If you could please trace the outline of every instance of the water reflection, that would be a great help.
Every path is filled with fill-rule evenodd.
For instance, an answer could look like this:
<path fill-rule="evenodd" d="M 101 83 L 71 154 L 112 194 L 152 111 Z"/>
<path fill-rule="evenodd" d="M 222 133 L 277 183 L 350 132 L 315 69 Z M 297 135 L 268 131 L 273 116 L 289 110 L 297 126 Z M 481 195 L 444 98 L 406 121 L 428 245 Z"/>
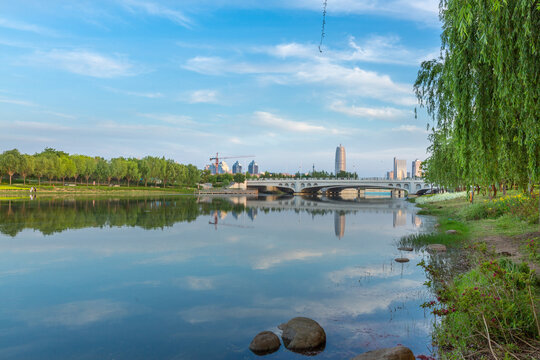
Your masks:
<path fill-rule="evenodd" d="M 277 331 L 277 325 L 297 316 L 307 316 L 319 322 L 327 333 L 327 348 L 316 357 L 323 359 L 344 359 L 374 348 L 405 344 L 421 355 L 430 341 L 430 320 L 418 306 L 426 300 L 423 284 L 426 279 L 416 264 L 423 255 L 408 252 L 411 262 L 397 265 L 393 259 L 400 255 L 395 243 L 402 236 L 419 230 L 413 205 L 399 199 L 350 201 L 300 197 L 226 198 L 175 196 L 169 197 L 130 199 L 44 199 L 0 202 L 0 292 L 3 296 L 0 313 L 0 359 L 76 359 L 81 358 L 150 359 L 255 359 L 247 348 L 253 336 L 263 330 Z M 268 359 L 301 359 L 300 355 L 282 349 Z M 394 226 L 394 218 L 402 218 L 404 213 L 405 225 Z"/>
<path fill-rule="evenodd" d="M 392 214 L 393 227 L 412 225 L 418 229 L 422 224 L 421 218 L 414 213 L 410 214 L 411 222 L 407 223 L 408 210 L 403 207 L 407 206 L 402 200 L 384 201 L 354 198 L 356 201 L 344 201 L 340 198 L 298 197 L 289 196 L 229 197 L 225 198 L 207 197 L 177 196 L 178 197 L 111 199 L 38 198 L 33 201 L 19 200 L 0 201 L 0 233 L 15 236 L 24 229 L 33 229 L 49 235 L 69 229 L 77 229 L 89 227 L 140 227 L 144 229 L 161 229 L 172 226 L 179 222 L 192 222 L 200 216 L 210 215 L 209 223 L 218 228 L 218 224 L 231 215 L 236 221 L 243 213 L 253 222 L 257 217 L 259 211 L 276 212 L 291 210 L 308 213 L 313 216 L 334 214 L 334 224 L 335 236 L 341 239 L 345 234 L 346 214 L 371 213 Z"/>

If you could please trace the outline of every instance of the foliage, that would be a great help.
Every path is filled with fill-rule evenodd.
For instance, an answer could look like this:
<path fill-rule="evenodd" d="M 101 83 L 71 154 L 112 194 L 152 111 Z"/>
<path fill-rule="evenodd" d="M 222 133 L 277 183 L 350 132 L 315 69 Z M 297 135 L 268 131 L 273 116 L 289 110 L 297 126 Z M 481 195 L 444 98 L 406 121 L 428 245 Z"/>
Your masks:
<path fill-rule="evenodd" d="M 489 351 L 493 354 L 508 355 L 515 350 L 518 344 L 523 344 L 524 339 L 529 339 L 529 343 L 539 339 L 540 328 L 537 317 L 538 296 L 535 291 L 536 279 L 534 272 L 530 270 L 526 264 L 517 265 L 506 259 L 497 261 L 487 261 L 458 277 L 452 282 L 438 282 L 437 300 L 425 303 L 423 307 L 432 309 L 433 313 L 444 318 L 436 326 L 435 335 L 438 345 L 444 349 L 443 358 L 466 358 L 475 354 Z M 439 275 L 438 270 L 431 265 L 421 262 L 429 277 L 436 280 Z"/>
<path fill-rule="evenodd" d="M 448 192 L 444 193 L 429 195 L 422 196 L 415 199 L 415 203 L 420 204 L 432 203 L 437 202 L 454 199 L 466 197 L 466 192 L 457 192 L 451 193 Z"/>
<path fill-rule="evenodd" d="M 71 179 L 75 181 L 85 179 L 88 186 L 90 178 L 99 184 L 106 182 L 110 184 L 113 177 L 119 183 L 126 181 L 129 187 L 130 182 L 143 180 L 146 187 L 149 180 L 155 184 L 189 186 L 195 186 L 200 180 L 200 171 L 193 165 L 180 164 L 171 159 L 160 158 L 148 156 L 141 160 L 131 158 L 127 159 L 122 157 L 115 158 L 108 160 L 98 157 L 92 157 L 84 155 L 73 155 L 47 147 L 43 152 L 34 155 L 20 154 L 17 149 L 6 151 L 0 155 L 0 181 L 2 175 L 7 175 L 11 178 L 17 174 L 21 176 L 25 184 L 27 176 L 34 176 L 41 185 L 41 177 L 48 177 L 50 186 L 55 178 L 63 181 Z"/>
<path fill-rule="evenodd" d="M 425 106 L 434 121 L 430 138 L 429 157 L 423 164 L 426 178 L 431 182 L 450 187 L 481 185 L 485 187 L 495 184 L 518 184 L 522 187 L 540 181 L 540 123 L 537 118 L 540 113 L 540 33 L 540 7 L 537 1 L 523 0 L 496 0 L 488 1 L 442 0 L 440 4 L 440 15 L 443 31 L 441 35 L 441 54 L 439 58 L 422 63 L 415 85 L 415 91 L 421 106 Z"/>
<path fill-rule="evenodd" d="M 508 215 L 531 223 L 537 223 L 539 219 L 538 208 L 538 199 L 527 194 L 519 193 L 520 194 L 503 196 L 492 200 L 486 200 L 472 204 L 464 208 L 461 213 L 464 219 L 469 220 L 476 220 L 490 218 L 498 218 L 504 215 Z"/>

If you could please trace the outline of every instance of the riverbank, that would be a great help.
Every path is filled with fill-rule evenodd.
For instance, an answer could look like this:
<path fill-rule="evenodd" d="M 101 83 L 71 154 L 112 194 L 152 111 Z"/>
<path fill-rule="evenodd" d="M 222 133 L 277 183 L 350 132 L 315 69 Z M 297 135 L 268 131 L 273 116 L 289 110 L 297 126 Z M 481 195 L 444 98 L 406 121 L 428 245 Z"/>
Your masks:
<path fill-rule="evenodd" d="M 540 234 L 538 220 L 538 193 L 534 198 L 522 193 L 511 192 L 491 200 L 485 196 L 475 196 L 475 204 L 470 204 L 464 194 L 453 197 L 443 194 L 431 198 L 421 197 L 420 214 L 436 216 L 438 220 L 436 233 L 403 238 L 401 243 L 422 246 L 432 243 L 441 243 L 449 247 L 452 256 L 434 254 L 422 265 L 430 279 L 428 283 L 438 299 L 423 305 L 441 318 L 435 326 L 433 337 L 438 347 L 440 359 L 456 359 L 460 358 L 529 359 L 540 358 L 540 325 L 538 317 L 540 306 L 540 283 L 538 277 L 540 273 Z"/>
<path fill-rule="evenodd" d="M 4 184 L 0 186 L 0 197 L 14 195 L 16 196 L 32 194 L 37 195 L 55 195 L 59 194 L 88 195 L 102 195 L 106 194 L 139 196 L 143 195 L 180 194 L 195 194 L 198 189 L 189 187 L 155 187 L 131 186 L 131 187 L 115 185 L 79 185 L 67 185 L 58 184 L 48 185 L 22 185 L 24 184 L 8 185 Z M 31 188 L 35 188 L 33 192 L 29 192 Z"/>

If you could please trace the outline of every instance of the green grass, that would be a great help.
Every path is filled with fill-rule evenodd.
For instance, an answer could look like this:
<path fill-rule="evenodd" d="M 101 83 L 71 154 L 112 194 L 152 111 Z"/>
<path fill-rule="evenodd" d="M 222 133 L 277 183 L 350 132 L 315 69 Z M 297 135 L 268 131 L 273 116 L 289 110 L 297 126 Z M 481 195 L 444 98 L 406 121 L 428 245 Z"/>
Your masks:
<path fill-rule="evenodd" d="M 491 347 L 499 359 L 514 357 L 526 359 L 530 358 L 540 340 L 540 325 L 537 319 L 537 305 L 539 300 L 537 279 L 526 264 L 515 264 L 506 258 L 495 261 L 486 261 L 438 288 L 437 300 L 426 303 L 424 307 L 429 308 L 442 319 L 436 327 L 434 337 L 441 350 L 441 359 L 462 359 L 481 354 L 489 359 L 492 351 L 487 339 L 491 338 Z M 436 279 L 438 270 L 433 267 L 425 266 L 426 270 Z"/>
<path fill-rule="evenodd" d="M 486 243 L 477 241 L 489 236 L 508 237 L 538 232 L 538 194 L 535 198 L 513 191 L 505 198 L 498 197 L 494 202 L 485 196 L 475 194 L 475 203 L 471 204 L 464 198 L 422 204 L 420 214 L 437 216 L 439 225 L 434 233 L 407 236 L 402 239 L 402 243 L 417 248 L 433 243 L 440 243 L 448 246 L 465 245 L 468 249 L 464 254 L 472 268 L 460 269 L 455 263 L 460 260 L 448 258 L 441 260 L 438 256 L 427 258 L 429 264 L 421 263 L 428 275 L 428 283 L 439 299 L 423 305 L 431 308 L 436 315 L 441 316 L 435 327 L 434 340 L 440 348 L 440 359 L 492 358 L 492 352 L 487 341 L 488 333 L 491 338 L 493 351 L 499 359 L 517 358 L 522 359 L 537 358 L 536 349 L 540 348 L 540 326 L 534 316 L 540 307 L 540 286 L 534 272 L 525 264 L 515 264 L 504 258 L 496 259 L 494 253 L 487 251 Z M 522 250 L 532 262 L 540 263 L 540 238 L 534 237 L 522 245 Z M 458 235 L 448 235 L 444 232 L 449 229 L 458 230 Z"/>

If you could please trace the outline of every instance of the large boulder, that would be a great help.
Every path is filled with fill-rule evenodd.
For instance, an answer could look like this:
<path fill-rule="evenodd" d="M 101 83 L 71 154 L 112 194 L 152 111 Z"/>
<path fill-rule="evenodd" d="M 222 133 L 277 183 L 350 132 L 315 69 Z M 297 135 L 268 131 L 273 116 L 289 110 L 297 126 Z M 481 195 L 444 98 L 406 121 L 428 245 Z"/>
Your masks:
<path fill-rule="evenodd" d="M 350 360 L 415 360 L 415 357 L 412 351 L 408 348 L 404 346 L 397 346 L 390 348 L 385 348 L 364 353 L 357 356 Z"/>
<path fill-rule="evenodd" d="M 444 252 L 447 250 L 445 245 L 441 244 L 431 244 L 427 246 L 427 250 L 430 252 Z"/>
<path fill-rule="evenodd" d="M 250 342 L 249 348 L 252 352 L 258 355 L 264 355 L 272 353 L 278 350 L 281 344 L 278 336 L 270 331 L 263 331 L 255 336 L 251 343 Z"/>
<path fill-rule="evenodd" d="M 314 320 L 304 317 L 296 317 L 283 324 L 279 325 L 278 328 L 282 330 L 282 339 L 286 348 L 292 351 L 307 354 L 315 354 L 323 350 L 326 344 L 326 335 L 324 329 Z"/>

